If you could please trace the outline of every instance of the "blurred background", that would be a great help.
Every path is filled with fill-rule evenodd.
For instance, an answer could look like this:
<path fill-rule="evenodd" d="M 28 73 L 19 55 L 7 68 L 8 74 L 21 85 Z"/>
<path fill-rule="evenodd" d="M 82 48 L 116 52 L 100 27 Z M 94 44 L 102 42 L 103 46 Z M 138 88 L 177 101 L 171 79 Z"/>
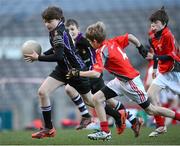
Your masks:
<path fill-rule="evenodd" d="M 33 126 L 33 121 L 37 119 L 41 119 L 41 114 L 38 102 L 37 91 L 44 78 L 47 77 L 54 67 L 56 63 L 48 63 L 42 62 L 28 63 L 23 60 L 21 52 L 21 47 L 24 42 L 31 39 L 38 41 L 41 45 L 44 51 L 50 48 L 48 36 L 48 32 L 43 24 L 41 17 L 41 12 L 50 5 L 55 5 L 62 8 L 66 19 L 73 18 L 79 22 L 82 32 L 84 32 L 87 26 L 98 21 L 103 21 L 106 25 L 109 38 L 126 33 L 126 32 L 134 34 L 144 45 L 148 44 L 148 35 L 149 24 L 148 19 L 152 12 L 164 6 L 170 17 L 169 26 L 178 41 L 180 41 L 180 0 L 9 0 L 0 0 L 0 81 L 0 130 L 18 130 Z M 77 117 L 75 113 L 76 109 L 71 101 L 64 91 L 64 87 L 58 89 L 52 96 L 51 100 L 53 109 L 53 120 L 56 127 L 62 127 L 61 121 L 66 118 L 71 119 L 76 119 Z M 127 50 L 127 54 L 133 64 L 141 73 L 141 78 L 144 79 L 148 62 L 143 59 L 138 53 L 137 48 L 130 46 Z M 105 71 L 104 76 L 105 82 L 113 78 Z M 121 100 L 126 103 L 127 101 L 122 96 Z M 135 109 L 136 109 L 136 106 L 130 106 Z"/>

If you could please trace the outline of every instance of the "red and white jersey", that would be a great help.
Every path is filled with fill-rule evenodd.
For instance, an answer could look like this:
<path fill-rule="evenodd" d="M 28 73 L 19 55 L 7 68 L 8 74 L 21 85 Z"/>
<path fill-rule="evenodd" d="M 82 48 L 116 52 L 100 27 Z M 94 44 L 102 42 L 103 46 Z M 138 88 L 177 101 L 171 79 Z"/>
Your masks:
<path fill-rule="evenodd" d="M 134 79 L 137 75 L 138 77 L 139 73 L 131 64 L 124 50 L 128 45 L 129 43 L 128 38 L 128 34 L 124 34 L 126 35 L 116 37 L 108 40 L 105 40 L 102 44 L 102 45 L 98 50 L 97 48 L 96 57 L 96 62 L 93 67 L 93 70 L 97 71 L 101 73 L 102 73 L 104 68 L 121 80 L 129 80 Z"/>
<path fill-rule="evenodd" d="M 149 32 L 149 35 L 151 40 L 151 44 L 154 49 L 156 55 L 167 55 L 172 57 L 174 59 L 170 60 L 164 61 L 159 60 L 158 63 L 158 68 L 160 73 L 165 73 L 171 71 L 173 69 L 174 61 L 175 60 L 179 62 L 180 60 L 180 56 L 179 56 L 175 53 L 176 51 L 175 44 L 175 40 L 173 35 L 169 29 L 168 27 L 165 27 L 161 34 L 160 38 L 155 37 L 154 33 L 153 32 Z"/>

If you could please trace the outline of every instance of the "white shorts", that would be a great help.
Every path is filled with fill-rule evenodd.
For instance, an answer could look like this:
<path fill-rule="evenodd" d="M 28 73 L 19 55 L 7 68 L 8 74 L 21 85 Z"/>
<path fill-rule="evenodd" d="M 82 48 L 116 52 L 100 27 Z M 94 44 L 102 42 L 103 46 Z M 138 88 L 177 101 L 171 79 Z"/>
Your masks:
<path fill-rule="evenodd" d="M 130 81 L 125 82 L 121 81 L 117 78 L 114 79 L 109 82 L 106 86 L 112 90 L 118 95 L 120 96 L 124 95 L 132 100 L 137 103 L 140 104 L 144 103 L 148 99 L 147 94 L 145 90 L 142 82 L 139 75 L 138 77 L 137 75 L 137 77 Z"/>
<path fill-rule="evenodd" d="M 167 89 L 162 89 L 160 93 L 160 101 L 163 105 L 164 104 L 168 103 L 168 100 L 178 100 L 178 95 L 175 94 L 170 90 L 166 88 Z"/>
<path fill-rule="evenodd" d="M 159 73 L 155 79 L 153 80 L 152 84 L 155 84 L 159 86 L 164 89 L 165 88 L 169 89 L 175 93 L 180 95 L 180 72 L 170 72 L 163 74 Z"/>

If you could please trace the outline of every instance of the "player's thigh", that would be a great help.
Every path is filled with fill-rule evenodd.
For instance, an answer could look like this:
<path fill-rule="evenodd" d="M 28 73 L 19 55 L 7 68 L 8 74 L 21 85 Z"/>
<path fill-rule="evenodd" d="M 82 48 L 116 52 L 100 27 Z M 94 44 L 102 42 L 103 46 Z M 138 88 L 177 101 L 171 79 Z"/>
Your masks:
<path fill-rule="evenodd" d="M 91 90 L 92 94 L 94 94 L 105 86 L 104 81 L 102 78 L 90 78 L 90 82 Z"/>
<path fill-rule="evenodd" d="M 78 93 L 82 95 L 83 94 L 85 94 L 89 92 L 90 90 L 90 85 L 89 78 L 84 77 L 80 77 L 78 78 L 73 78 L 69 80 L 68 81 L 67 83 L 71 86 L 75 88 L 78 92 Z"/>
<path fill-rule="evenodd" d="M 60 86 L 61 86 L 65 83 L 63 82 L 62 82 L 53 78 L 49 76 L 48 76 L 41 85 L 39 89 L 39 92 L 42 93 L 49 94 L 59 87 Z"/>

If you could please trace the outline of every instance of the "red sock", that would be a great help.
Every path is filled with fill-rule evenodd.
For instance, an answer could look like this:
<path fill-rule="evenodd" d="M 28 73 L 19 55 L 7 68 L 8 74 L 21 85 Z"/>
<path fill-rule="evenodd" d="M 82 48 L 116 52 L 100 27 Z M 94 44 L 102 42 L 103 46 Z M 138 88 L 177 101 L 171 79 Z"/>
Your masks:
<path fill-rule="evenodd" d="M 176 112 L 175 113 L 175 117 L 174 118 L 175 120 L 179 120 L 180 122 L 180 113 Z"/>
<path fill-rule="evenodd" d="M 105 133 L 109 133 L 110 129 L 109 131 L 108 122 L 106 121 L 102 121 L 104 122 L 100 122 L 100 124 L 101 130 L 107 132 Z"/>
<path fill-rule="evenodd" d="M 165 118 L 161 116 L 157 115 L 155 116 L 154 117 L 156 122 L 156 126 L 157 128 L 165 125 Z"/>
<path fill-rule="evenodd" d="M 178 122 L 174 119 L 173 118 L 171 123 L 174 125 L 178 124 L 176 123 Z M 177 109 L 176 108 L 172 108 L 172 109 L 176 114 Z"/>

